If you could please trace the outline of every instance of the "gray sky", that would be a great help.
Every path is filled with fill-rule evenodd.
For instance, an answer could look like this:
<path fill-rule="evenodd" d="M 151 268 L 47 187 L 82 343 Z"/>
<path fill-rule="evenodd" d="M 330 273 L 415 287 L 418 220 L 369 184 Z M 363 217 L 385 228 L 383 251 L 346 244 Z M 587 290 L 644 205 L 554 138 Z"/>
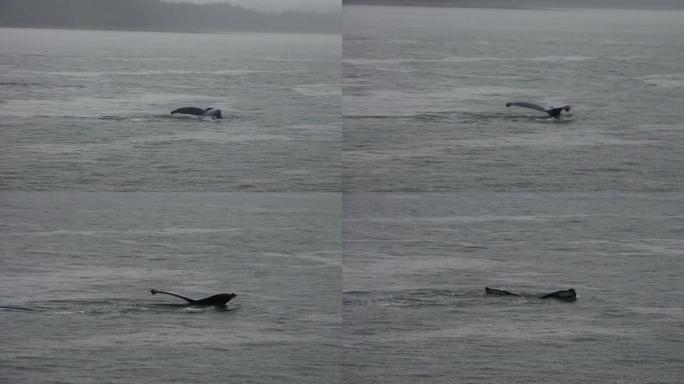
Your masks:
<path fill-rule="evenodd" d="M 172 0 L 175 1 L 182 1 L 198 3 L 229 3 L 247 8 L 253 9 L 270 11 L 293 10 L 313 11 L 324 12 L 340 12 L 342 0 Z"/>

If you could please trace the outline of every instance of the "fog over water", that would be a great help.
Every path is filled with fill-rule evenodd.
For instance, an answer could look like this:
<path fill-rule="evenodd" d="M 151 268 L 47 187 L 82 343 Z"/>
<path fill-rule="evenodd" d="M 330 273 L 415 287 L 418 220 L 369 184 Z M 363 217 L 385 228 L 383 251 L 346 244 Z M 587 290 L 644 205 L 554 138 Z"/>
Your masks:
<path fill-rule="evenodd" d="M 410 6 L 427 6 L 488 8 L 521 9 L 568 9 L 566 8 L 605 9 L 684 9 L 684 3 L 678 0 L 652 0 L 648 1 L 632 0 L 517 0 L 405 0 L 343 0 L 343 4 L 362 4 L 385 5 Z"/>
<path fill-rule="evenodd" d="M 328 12 L 339 12 L 341 8 L 341 0 L 184 0 L 188 2 L 199 3 L 228 3 L 241 6 L 247 8 L 268 11 L 299 10 L 305 11 Z"/>

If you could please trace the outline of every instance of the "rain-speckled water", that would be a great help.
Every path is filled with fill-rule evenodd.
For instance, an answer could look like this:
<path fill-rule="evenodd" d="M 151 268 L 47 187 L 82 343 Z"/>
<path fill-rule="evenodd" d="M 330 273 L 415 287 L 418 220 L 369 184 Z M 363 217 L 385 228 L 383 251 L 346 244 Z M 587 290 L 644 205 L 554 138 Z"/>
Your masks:
<path fill-rule="evenodd" d="M 344 166 L 343 383 L 680 383 L 684 375 L 684 267 L 684 114 L 680 111 L 684 96 L 684 12 L 554 10 L 494 10 L 350 6 L 344 8 L 343 68 L 343 162 Z M 504 106 L 508 101 L 526 101 L 546 105 L 572 105 L 571 114 L 558 121 L 540 118 L 539 111 Z M 575 303 L 536 298 L 547 292 L 574 288 L 579 296 Z M 516 292 L 522 296 L 485 296 L 485 286 Z"/>

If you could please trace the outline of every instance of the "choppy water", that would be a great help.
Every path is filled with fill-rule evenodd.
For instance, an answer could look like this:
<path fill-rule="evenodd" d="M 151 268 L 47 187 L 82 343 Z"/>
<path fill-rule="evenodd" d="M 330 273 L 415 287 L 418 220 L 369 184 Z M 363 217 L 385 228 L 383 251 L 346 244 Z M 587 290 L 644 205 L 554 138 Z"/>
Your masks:
<path fill-rule="evenodd" d="M 213 191 L 338 191 L 340 171 L 340 37 L 324 35 L 232 34 L 201 34 L 3 29 L 0 35 L 0 82 L 4 97 L 0 105 L 0 183 L 4 190 Z M 171 117 L 168 112 L 181 106 L 220 107 L 226 117 L 222 120 Z"/>

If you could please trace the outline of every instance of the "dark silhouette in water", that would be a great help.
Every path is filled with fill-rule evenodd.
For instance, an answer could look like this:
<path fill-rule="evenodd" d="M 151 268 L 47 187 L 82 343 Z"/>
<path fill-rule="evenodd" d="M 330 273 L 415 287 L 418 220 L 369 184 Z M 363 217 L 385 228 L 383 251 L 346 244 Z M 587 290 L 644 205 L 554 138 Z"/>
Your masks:
<path fill-rule="evenodd" d="M 151 289 L 151 294 L 157 294 L 157 293 L 170 295 L 182 299 L 186 301 L 191 305 L 202 306 L 225 306 L 227 302 L 237 296 L 233 293 L 227 294 L 226 293 L 214 295 L 209 297 L 197 300 L 186 297 L 179 294 L 174 293 L 170 292 Z"/>
<path fill-rule="evenodd" d="M 485 287 L 486 294 L 490 295 L 507 296 L 520 296 L 518 295 L 508 291 L 490 288 L 489 287 Z"/>
<path fill-rule="evenodd" d="M 559 291 L 547 294 L 548 295 L 541 296 L 541 298 L 554 298 L 565 301 L 575 301 L 576 299 L 576 293 L 574 289 L 569 289 L 567 290 Z"/>
<path fill-rule="evenodd" d="M 187 114 L 199 116 L 209 116 L 214 117 L 217 119 L 222 119 L 222 114 L 220 109 L 208 108 L 204 109 L 196 107 L 182 107 L 172 111 L 171 114 L 172 115 L 176 113 L 183 114 Z"/>
<path fill-rule="evenodd" d="M 545 112 L 551 117 L 558 119 L 560 118 L 560 115 L 563 110 L 570 112 L 571 106 L 567 105 L 559 107 L 545 108 L 541 106 L 532 103 L 524 102 L 510 102 L 506 103 L 506 107 L 515 106 L 533 109 L 538 111 Z"/>
<path fill-rule="evenodd" d="M 555 298 L 564 301 L 576 301 L 576 290 L 572 289 L 571 289 L 554 292 L 540 296 L 534 296 L 542 299 L 551 298 Z M 493 289 L 494 288 L 485 287 L 485 291 L 487 295 L 508 296 L 516 296 L 518 297 L 527 295 L 516 294 L 505 290 Z"/>

